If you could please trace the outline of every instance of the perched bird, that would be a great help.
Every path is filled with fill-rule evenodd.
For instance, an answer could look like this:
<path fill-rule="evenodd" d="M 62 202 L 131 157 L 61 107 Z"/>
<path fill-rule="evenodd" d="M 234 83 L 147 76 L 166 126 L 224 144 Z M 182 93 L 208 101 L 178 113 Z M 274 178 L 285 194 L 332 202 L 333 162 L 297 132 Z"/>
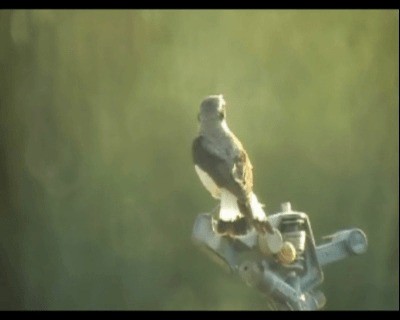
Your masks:
<path fill-rule="evenodd" d="M 219 217 L 214 226 L 214 230 L 221 235 L 236 236 L 245 235 L 253 227 L 260 232 L 274 233 L 273 229 L 262 207 L 253 191 L 253 182 L 252 165 L 246 151 L 236 136 L 232 133 L 227 124 L 226 117 L 225 101 L 222 95 L 211 95 L 204 99 L 200 106 L 200 112 L 198 116 L 200 127 L 198 136 L 193 140 L 192 153 L 195 169 L 202 183 L 212 196 L 220 200 Z"/>

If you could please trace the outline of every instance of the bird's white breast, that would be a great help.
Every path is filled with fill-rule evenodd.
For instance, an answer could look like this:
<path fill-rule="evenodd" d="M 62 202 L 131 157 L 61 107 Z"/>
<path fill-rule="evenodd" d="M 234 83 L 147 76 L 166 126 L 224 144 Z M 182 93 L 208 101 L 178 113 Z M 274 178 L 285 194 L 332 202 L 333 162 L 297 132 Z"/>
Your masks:
<path fill-rule="evenodd" d="M 199 166 L 195 165 L 195 169 L 202 183 L 206 189 L 210 192 L 213 197 L 219 199 L 221 195 L 221 193 L 220 189 L 211 177 L 206 172 L 202 170 Z"/>

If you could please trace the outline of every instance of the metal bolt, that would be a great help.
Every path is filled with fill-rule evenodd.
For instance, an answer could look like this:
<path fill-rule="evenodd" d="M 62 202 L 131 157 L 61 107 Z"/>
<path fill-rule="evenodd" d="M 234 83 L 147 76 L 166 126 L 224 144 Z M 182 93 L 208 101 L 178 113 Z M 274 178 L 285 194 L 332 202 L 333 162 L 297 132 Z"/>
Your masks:
<path fill-rule="evenodd" d="M 283 212 L 291 212 L 292 210 L 291 211 L 291 206 L 290 202 L 286 202 L 281 204 L 281 208 Z"/>

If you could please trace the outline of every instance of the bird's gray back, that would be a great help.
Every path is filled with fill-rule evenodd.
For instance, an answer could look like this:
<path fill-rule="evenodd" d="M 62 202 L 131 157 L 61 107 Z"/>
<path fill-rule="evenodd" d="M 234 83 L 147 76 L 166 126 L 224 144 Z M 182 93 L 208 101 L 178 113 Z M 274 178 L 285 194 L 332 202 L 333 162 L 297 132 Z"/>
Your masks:
<path fill-rule="evenodd" d="M 225 160 L 228 164 L 233 165 L 234 159 L 240 155 L 241 149 L 241 145 L 238 139 L 234 140 L 232 133 L 229 135 L 224 132 L 216 135 L 203 135 L 202 143 L 204 148 L 208 150 L 212 154 L 218 157 Z"/>

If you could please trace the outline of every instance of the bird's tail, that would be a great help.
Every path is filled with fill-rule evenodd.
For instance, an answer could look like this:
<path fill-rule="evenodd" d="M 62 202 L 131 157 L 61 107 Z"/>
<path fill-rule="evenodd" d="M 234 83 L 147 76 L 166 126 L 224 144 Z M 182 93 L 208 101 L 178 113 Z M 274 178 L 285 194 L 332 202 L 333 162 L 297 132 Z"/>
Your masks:
<path fill-rule="evenodd" d="M 249 199 L 250 197 L 250 206 L 252 218 L 252 223 L 255 229 L 260 232 L 263 233 L 267 232 L 270 233 L 274 233 L 273 228 L 273 227 L 269 221 L 268 222 L 267 216 L 263 208 L 265 206 L 259 202 L 255 194 L 251 193 Z"/>

